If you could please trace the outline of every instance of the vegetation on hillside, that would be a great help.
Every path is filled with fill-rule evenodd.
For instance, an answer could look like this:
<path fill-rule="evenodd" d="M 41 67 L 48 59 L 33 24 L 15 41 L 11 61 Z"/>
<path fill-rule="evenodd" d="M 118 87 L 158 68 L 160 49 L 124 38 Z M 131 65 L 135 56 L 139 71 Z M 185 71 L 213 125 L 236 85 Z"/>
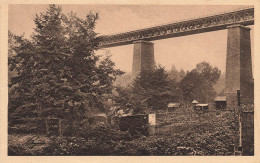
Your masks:
<path fill-rule="evenodd" d="M 218 112 L 220 113 L 211 112 L 205 114 L 202 118 L 203 122 L 195 121 L 189 125 L 182 123 L 177 126 L 168 127 L 167 129 L 161 130 L 154 136 L 147 137 L 140 135 L 134 137 L 127 132 L 117 130 L 107 125 L 101 125 L 90 127 L 86 130 L 82 130 L 82 135 L 75 137 L 54 137 L 39 136 L 38 142 L 43 141 L 47 143 L 45 144 L 36 146 L 32 146 L 29 141 L 34 135 L 18 135 L 14 134 L 9 136 L 9 144 L 8 142 L 9 155 L 127 155 L 131 156 L 142 155 L 164 155 L 183 156 L 202 155 L 207 156 L 222 155 L 233 155 L 234 141 L 234 117 L 232 116 L 233 112 Z M 175 118 L 181 118 L 177 113 Z"/>
<path fill-rule="evenodd" d="M 160 109 L 165 109 L 169 101 L 178 101 L 180 98 L 180 92 L 175 81 L 168 78 L 168 75 L 164 68 L 159 66 L 153 70 L 146 71 L 142 71 L 138 77 L 126 88 L 121 87 L 117 87 L 118 95 L 113 98 L 117 106 L 123 109 L 126 108 L 133 108 L 135 114 L 140 113 L 145 113 L 153 111 Z"/>
<path fill-rule="evenodd" d="M 194 99 L 195 99 L 202 103 L 206 103 L 213 102 L 216 95 L 217 95 L 216 92 L 213 87 L 217 82 L 219 78 L 221 73 L 219 69 L 216 67 L 211 66 L 209 63 L 205 62 L 200 62 L 202 63 L 197 64 L 195 69 L 194 69 L 187 73 L 180 83 L 180 87 L 183 93 L 184 100 L 188 102 L 190 102 Z"/>

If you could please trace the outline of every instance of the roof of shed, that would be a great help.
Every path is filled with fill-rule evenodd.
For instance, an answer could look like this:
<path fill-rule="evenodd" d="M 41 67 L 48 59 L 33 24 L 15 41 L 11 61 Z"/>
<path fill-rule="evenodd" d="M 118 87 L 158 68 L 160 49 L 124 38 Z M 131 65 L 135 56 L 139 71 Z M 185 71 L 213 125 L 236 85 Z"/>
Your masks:
<path fill-rule="evenodd" d="M 193 99 L 192 104 L 198 104 L 199 102 L 195 100 L 194 101 Z"/>
<path fill-rule="evenodd" d="M 179 107 L 180 105 L 180 103 L 176 103 L 170 102 L 168 105 L 168 107 Z"/>
<path fill-rule="evenodd" d="M 208 106 L 208 104 L 198 104 L 195 106 Z"/>
<path fill-rule="evenodd" d="M 217 96 L 215 99 L 215 101 L 226 101 L 226 96 Z"/>

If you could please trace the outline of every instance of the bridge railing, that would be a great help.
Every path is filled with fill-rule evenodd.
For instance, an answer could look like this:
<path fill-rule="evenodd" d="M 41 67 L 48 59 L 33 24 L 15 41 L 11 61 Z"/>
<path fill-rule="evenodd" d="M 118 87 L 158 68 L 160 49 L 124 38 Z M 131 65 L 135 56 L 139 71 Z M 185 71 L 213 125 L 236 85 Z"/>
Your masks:
<path fill-rule="evenodd" d="M 225 29 L 229 26 L 234 24 L 249 25 L 254 25 L 254 8 L 250 7 L 245 9 L 237 10 L 229 12 L 212 15 L 204 17 L 200 17 L 198 18 L 185 20 L 163 25 L 156 26 L 148 28 L 122 33 L 111 35 L 106 35 L 98 37 L 100 41 L 99 44 L 99 48 L 103 48 L 123 45 L 132 44 L 134 41 L 141 40 L 151 41 L 173 37 L 177 37 L 187 35 L 205 32 Z"/>

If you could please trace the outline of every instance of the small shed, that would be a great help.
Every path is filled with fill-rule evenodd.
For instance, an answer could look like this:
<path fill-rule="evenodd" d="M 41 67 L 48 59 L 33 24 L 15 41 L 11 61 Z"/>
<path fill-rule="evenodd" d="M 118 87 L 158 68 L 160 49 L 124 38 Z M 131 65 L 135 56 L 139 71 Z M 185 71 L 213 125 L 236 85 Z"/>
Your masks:
<path fill-rule="evenodd" d="M 168 103 L 168 111 L 173 111 L 177 108 L 180 108 L 181 104 L 176 102 L 172 102 Z"/>
<path fill-rule="evenodd" d="M 226 96 L 218 96 L 214 99 L 215 103 L 215 108 L 221 110 L 226 109 L 226 104 L 227 106 L 226 101 Z"/>
<path fill-rule="evenodd" d="M 90 125 L 104 124 L 107 123 L 107 115 L 103 113 L 99 113 L 99 114 L 94 115 L 89 118 L 88 120 Z"/>
<path fill-rule="evenodd" d="M 208 110 L 208 104 L 196 104 L 196 105 L 195 109 L 200 110 Z"/>

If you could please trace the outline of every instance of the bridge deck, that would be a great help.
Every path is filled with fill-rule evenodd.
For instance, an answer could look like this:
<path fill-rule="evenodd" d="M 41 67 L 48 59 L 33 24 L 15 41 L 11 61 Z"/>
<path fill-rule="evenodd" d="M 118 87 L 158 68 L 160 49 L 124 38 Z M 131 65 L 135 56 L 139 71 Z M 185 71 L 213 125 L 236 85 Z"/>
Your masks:
<path fill-rule="evenodd" d="M 113 35 L 101 36 L 99 38 L 100 42 L 99 43 L 99 48 L 105 48 L 131 44 L 135 41 L 142 40 L 151 41 L 175 37 L 190 35 L 194 34 L 207 32 L 221 30 L 225 29 L 229 26 L 237 24 L 243 25 L 245 26 L 254 24 L 254 7 L 243 9 L 214 15 L 193 19 L 182 21 L 164 25 L 156 26 L 139 30 L 122 33 Z"/>

